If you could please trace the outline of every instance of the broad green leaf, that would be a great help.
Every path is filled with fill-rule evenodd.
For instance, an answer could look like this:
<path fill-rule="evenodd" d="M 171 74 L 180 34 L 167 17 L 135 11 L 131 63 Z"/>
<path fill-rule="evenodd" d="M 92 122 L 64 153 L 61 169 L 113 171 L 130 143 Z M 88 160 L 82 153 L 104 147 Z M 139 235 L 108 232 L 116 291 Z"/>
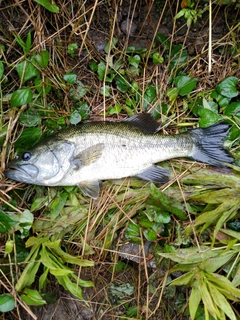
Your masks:
<path fill-rule="evenodd" d="M 75 125 L 79 123 L 79 121 L 80 123 L 82 119 L 81 115 L 78 110 L 74 110 L 71 114 L 69 118 L 70 124 Z"/>
<path fill-rule="evenodd" d="M 203 108 L 198 110 L 198 113 L 200 117 L 199 124 L 201 128 L 205 128 L 210 126 L 218 122 L 223 118 L 214 112 L 208 109 Z"/>
<path fill-rule="evenodd" d="M 166 94 L 170 101 L 173 102 L 174 102 L 179 94 L 179 89 L 175 87 L 173 88 L 171 88 L 167 89 L 167 90 Z"/>
<path fill-rule="evenodd" d="M 231 99 L 232 98 L 228 98 L 219 93 L 217 90 L 213 90 L 211 94 L 211 97 L 215 99 L 219 105 L 221 107 L 225 107 L 230 103 Z"/>
<path fill-rule="evenodd" d="M 240 263 L 239 263 L 236 269 L 236 272 L 232 281 L 233 286 L 237 287 L 240 286 Z"/>
<path fill-rule="evenodd" d="M 164 58 L 157 52 L 155 52 L 152 57 L 154 65 L 155 64 L 162 64 L 164 62 Z"/>
<path fill-rule="evenodd" d="M 9 214 L 12 220 L 16 222 L 14 227 L 15 231 L 20 231 L 21 235 L 22 238 L 27 237 L 29 234 L 29 230 L 31 229 L 33 222 L 34 218 L 32 213 L 27 209 L 26 209 L 21 213 L 16 213 L 18 214 L 10 213 Z"/>
<path fill-rule="evenodd" d="M 145 237 L 148 241 L 156 241 L 157 239 L 157 234 L 154 230 L 149 228 L 150 229 L 145 229 L 144 228 L 143 233 Z"/>
<path fill-rule="evenodd" d="M 174 279 L 171 283 L 171 285 L 185 285 L 189 284 L 192 280 L 194 276 L 194 272 L 193 274 L 191 271 L 182 275 L 176 279 Z"/>
<path fill-rule="evenodd" d="M 26 55 L 30 50 L 32 45 L 32 41 L 31 32 L 29 31 L 27 35 L 26 44 L 25 43 L 24 54 Z"/>
<path fill-rule="evenodd" d="M 53 1 L 49 0 L 32 0 L 34 1 L 41 5 L 49 11 L 53 13 L 59 13 L 59 7 L 55 5 Z"/>
<path fill-rule="evenodd" d="M 2 61 L 0 61 L 0 81 L 2 79 L 4 71 L 4 66 Z"/>
<path fill-rule="evenodd" d="M 33 305 L 40 306 L 46 304 L 46 302 L 42 297 L 37 290 L 34 290 L 26 288 L 25 289 L 21 295 L 21 299 L 27 304 L 29 305 Z"/>
<path fill-rule="evenodd" d="M 111 92 L 110 89 L 111 89 L 109 85 L 105 85 L 101 87 L 100 90 L 100 94 L 106 97 L 110 97 L 111 96 Z"/>
<path fill-rule="evenodd" d="M 85 85 L 80 81 L 76 81 L 76 86 L 70 88 L 69 95 L 71 99 L 78 101 L 86 95 L 86 94 L 90 89 L 90 87 L 86 85 Z"/>
<path fill-rule="evenodd" d="M 222 232 L 230 236 L 239 240 L 240 242 L 240 232 L 238 232 L 228 229 L 220 229 L 221 231 Z"/>
<path fill-rule="evenodd" d="M 63 77 L 65 81 L 69 84 L 74 84 L 76 82 L 77 76 L 75 73 L 68 73 L 63 76 Z"/>
<path fill-rule="evenodd" d="M 24 89 L 19 89 L 12 94 L 10 102 L 11 107 L 15 107 L 23 105 L 28 103 L 32 100 L 33 94 L 30 88 L 22 88 Z"/>
<path fill-rule="evenodd" d="M 149 106 L 156 97 L 156 89 L 155 87 L 150 85 L 150 86 L 147 87 L 144 93 L 143 108 L 144 111 L 148 111 L 147 110 Z"/>
<path fill-rule="evenodd" d="M 17 223 L 13 220 L 6 214 L 2 211 L 0 209 L 0 233 L 7 232 L 12 226 L 16 224 Z"/>
<path fill-rule="evenodd" d="M 44 267 L 45 270 L 44 271 L 39 278 L 39 289 L 40 291 L 44 289 L 44 290 L 46 289 L 47 279 L 49 272 L 49 268 Z"/>
<path fill-rule="evenodd" d="M 216 305 L 221 309 L 222 309 L 225 314 L 232 320 L 236 320 L 236 317 L 230 305 L 224 296 L 216 287 L 216 286 L 210 283 L 208 283 L 208 287 L 212 298 Z"/>
<path fill-rule="evenodd" d="M 40 72 L 31 62 L 27 61 L 23 61 L 16 65 L 16 69 L 19 77 L 22 81 L 22 83 L 24 83 L 29 80 L 39 75 Z"/>
<path fill-rule="evenodd" d="M 240 117 L 240 101 L 236 102 L 233 102 L 231 103 L 225 108 L 223 113 L 228 116 L 233 116 Z"/>
<path fill-rule="evenodd" d="M 15 301 L 12 295 L 10 294 L 0 294 L 0 312 L 8 312 L 14 309 L 15 307 Z"/>
<path fill-rule="evenodd" d="M 108 113 L 109 115 L 118 114 L 121 112 L 122 108 L 122 106 L 118 103 L 113 107 L 109 107 L 108 109 Z"/>
<path fill-rule="evenodd" d="M 195 78 L 191 78 L 187 76 L 179 75 L 181 76 L 177 76 L 174 81 L 175 86 L 179 89 L 179 94 L 182 96 L 184 96 L 188 94 L 195 88 L 198 81 L 199 80 Z"/>
<path fill-rule="evenodd" d="M 232 98 L 238 96 L 237 86 L 238 82 L 239 81 L 237 77 L 235 77 L 231 76 L 224 79 L 216 88 L 217 92 L 218 92 L 222 95 L 228 98 Z"/>
<path fill-rule="evenodd" d="M 188 55 L 187 50 L 183 49 L 182 46 L 183 45 L 176 45 L 172 46 L 172 51 L 171 49 L 170 56 L 169 71 L 173 70 L 174 68 L 179 69 L 183 68 L 188 60 Z"/>
<path fill-rule="evenodd" d="M 28 127 L 34 127 L 41 124 L 41 121 L 42 119 L 38 111 L 29 109 L 22 113 L 19 119 L 20 122 L 23 126 Z"/>
<path fill-rule="evenodd" d="M 49 239 L 48 237 L 37 237 L 31 236 L 33 237 L 29 237 L 25 244 L 26 248 L 33 246 L 39 246 L 44 243 L 50 240 Z"/>
<path fill-rule="evenodd" d="M 107 53 L 107 54 L 113 49 L 114 49 L 118 41 L 118 39 L 114 37 L 112 37 L 110 42 L 110 39 L 105 46 L 104 49 L 105 53 Z"/>
<path fill-rule="evenodd" d="M 116 75 L 115 80 L 116 81 L 117 89 L 123 93 L 126 93 L 130 87 L 130 83 L 129 82 L 124 76 L 120 75 Z"/>
<path fill-rule="evenodd" d="M 128 58 L 129 64 L 135 67 L 136 68 L 138 68 L 139 64 L 141 60 L 140 56 L 139 55 L 135 55 L 133 56 L 129 56 Z"/>
<path fill-rule="evenodd" d="M 106 63 L 102 61 L 100 61 L 98 65 L 98 69 L 97 70 L 98 76 L 100 81 L 103 81 L 105 75 L 106 69 Z"/>
<path fill-rule="evenodd" d="M 37 77 L 37 78 L 34 79 L 34 84 L 36 89 L 38 93 L 42 94 L 44 96 L 49 95 L 47 94 L 51 91 L 52 87 L 51 80 L 50 82 L 49 78 L 45 78 L 43 82 L 43 79 Z"/>
<path fill-rule="evenodd" d="M 36 65 L 37 68 L 46 68 L 48 66 L 49 60 L 49 55 L 50 57 L 49 51 L 45 50 L 42 50 L 40 54 L 37 54 L 31 57 L 31 59 L 30 59 L 34 65 Z"/>
<path fill-rule="evenodd" d="M 97 72 L 98 68 L 98 66 L 97 62 L 93 61 L 92 60 L 89 64 L 90 69 L 94 72 Z"/>
<path fill-rule="evenodd" d="M 49 271 L 52 275 L 57 276 L 62 276 L 69 275 L 73 273 L 73 271 L 68 269 L 49 269 Z"/>

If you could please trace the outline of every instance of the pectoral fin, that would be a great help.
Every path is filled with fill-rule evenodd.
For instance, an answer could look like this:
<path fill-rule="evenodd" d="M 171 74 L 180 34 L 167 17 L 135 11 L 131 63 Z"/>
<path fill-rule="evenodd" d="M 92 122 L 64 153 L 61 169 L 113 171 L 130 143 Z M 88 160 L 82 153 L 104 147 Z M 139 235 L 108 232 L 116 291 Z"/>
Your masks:
<path fill-rule="evenodd" d="M 97 199 L 99 197 L 100 189 L 100 182 L 98 180 L 95 180 L 91 181 L 82 181 L 82 182 L 78 184 L 79 189 L 80 188 L 84 195 L 88 196 L 94 199 Z"/>
<path fill-rule="evenodd" d="M 148 167 L 148 168 L 136 175 L 136 177 L 140 178 L 144 180 L 151 181 L 156 183 L 160 183 L 162 184 L 167 182 L 169 178 L 169 171 L 161 167 L 153 165 L 153 166 Z"/>
<path fill-rule="evenodd" d="M 75 156 L 69 160 L 72 162 L 70 163 L 76 166 L 76 170 L 80 169 L 83 166 L 87 166 L 93 163 L 99 159 L 101 157 L 103 149 L 104 149 L 104 145 L 103 143 L 99 143 L 99 144 L 94 145 L 82 151 L 76 156 Z"/>

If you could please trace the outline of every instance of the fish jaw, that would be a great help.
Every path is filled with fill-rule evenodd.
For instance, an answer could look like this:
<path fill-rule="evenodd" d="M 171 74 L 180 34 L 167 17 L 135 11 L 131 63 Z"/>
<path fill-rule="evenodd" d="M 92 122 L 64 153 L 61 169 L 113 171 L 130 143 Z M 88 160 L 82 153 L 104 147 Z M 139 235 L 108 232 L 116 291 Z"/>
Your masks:
<path fill-rule="evenodd" d="M 4 171 L 4 175 L 8 178 L 21 182 L 32 184 L 34 184 L 39 172 L 38 168 L 34 165 L 32 164 L 18 165 L 13 161 L 9 163 L 8 167 L 9 168 Z"/>

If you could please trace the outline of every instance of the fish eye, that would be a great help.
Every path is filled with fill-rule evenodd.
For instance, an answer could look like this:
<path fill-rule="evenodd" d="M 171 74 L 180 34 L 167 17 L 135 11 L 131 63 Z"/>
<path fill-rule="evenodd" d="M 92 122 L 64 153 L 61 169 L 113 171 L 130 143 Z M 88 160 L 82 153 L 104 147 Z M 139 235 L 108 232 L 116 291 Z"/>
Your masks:
<path fill-rule="evenodd" d="M 32 155 L 31 154 L 30 152 L 24 152 L 22 155 L 22 160 L 26 161 L 30 160 Z"/>

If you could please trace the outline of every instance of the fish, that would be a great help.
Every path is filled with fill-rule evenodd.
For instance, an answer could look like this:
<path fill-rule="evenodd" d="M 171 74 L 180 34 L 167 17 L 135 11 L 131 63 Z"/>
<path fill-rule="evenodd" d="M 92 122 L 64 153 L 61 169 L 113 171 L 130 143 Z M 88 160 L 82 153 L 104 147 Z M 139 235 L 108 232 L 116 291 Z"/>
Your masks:
<path fill-rule="evenodd" d="M 77 185 L 85 195 L 95 199 L 99 197 L 102 180 L 112 180 L 130 177 L 135 177 L 156 183 L 164 184 L 169 180 L 170 172 L 156 163 L 174 158 L 185 157 L 214 166 L 222 166 L 233 162 L 233 158 L 228 151 L 224 149 L 223 144 L 229 128 L 229 124 L 219 123 L 206 128 L 197 128 L 178 134 L 160 134 L 161 125 L 148 113 L 139 113 L 123 121 L 96 121 L 86 121 L 77 126 L 71 126 L 44 139 L 31 149 L 27 150 L 13 160 L 9 162 L 8 167 L 4 172 L 5 177 L 24 183 L 45 186 L 70 186 Z"/>

